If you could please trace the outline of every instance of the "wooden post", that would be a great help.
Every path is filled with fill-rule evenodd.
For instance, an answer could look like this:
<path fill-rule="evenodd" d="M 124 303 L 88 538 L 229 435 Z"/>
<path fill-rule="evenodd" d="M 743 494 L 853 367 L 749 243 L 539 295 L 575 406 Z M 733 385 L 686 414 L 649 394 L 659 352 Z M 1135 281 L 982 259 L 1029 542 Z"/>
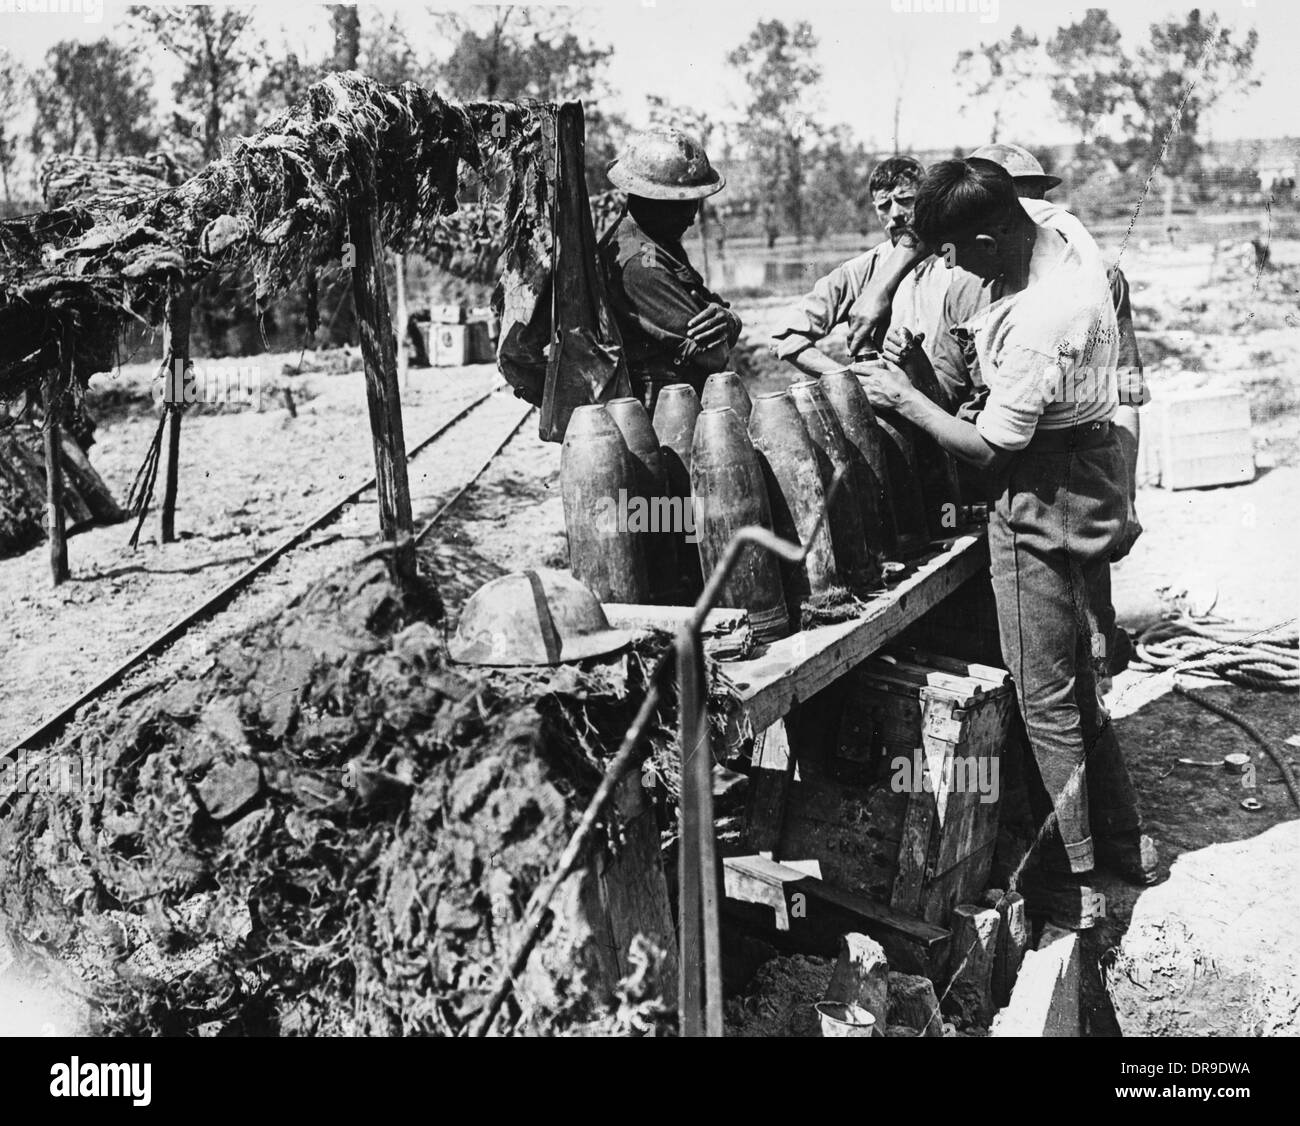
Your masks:
<path fill-rule="evenodd" d="M 1020 967 L 1029 944 L 1029 933 L 1023 897 L 1017 892 L 1006 893 L 998 889 L 990 889 L 984 896 L 983 905 L 998 911 L 1000 922 L 991 986 L 994 1003 L 1000 1008 L 1007 1004 L 1019 973 Z"/>
<path fill-rule="evenodd" d="M 181 396 L 190 361 L 190 342 L 192 311 L 192 298 L 188 285 L 182 281 L 174 283 L 168 297 L 164 330 L 164 378 L 165 382 L 164 409 L 168 412 L 163 494 L 161 508 L 161 543 L 175 542 L 175 513 L 178 490 L 179 455 L 181 426 L 184 403 Z"/>
<path fill-rule="evenodd" d="M 373 180 L 363 198 L 352 200 L 349 212 L 350 237 L 355 255 L 352 278 L 354 302 L 365 369 L 368 408 L 375 456 L 381 532 L 395 546 L 389 569 L 395 585 L 404 590 L 412 590 L 416 574 L 416 560 L 404 434 L 396 360 L 396 344 L 380 252 L 381 245 L 374 208 Z"/>
<path fill-rule="evenodd" d="M 997 911 L 968 904 L 956 906 L 951 921 L 950 971 L 951 980 L 945 995 L 944 1012 L 961 1012 L 968 1020 L 987 1026 L 995 1011 L 991 991 L 991 983 L 1001 919 Z"/>
<path fill-rule="evenodd" d="M 70 386 L 73 372 L 73 334 L 70 322 L 65 322 L 60 342 L 59 372 L 47 372 L 44 383 L 44 450 L 46 485 L 46 516 L 52 583 L 57 586 L 70 579 L 63 505 L 63 483 L 61 453 L 61 429 L 58 417 L 59 398 L 58 389 L 61 381 L 65 389 Z"/>
<path fill-rule="evenodd" d="M 409 384 L 409 365 L 406 347 L 406 340 L 409 323 L 409 312 L 407 302 L 405 278 L 405 261 L 404 254 L 394 254 L 395 275 L 396 325 L 396 352 L 397 368 L 402 391 L 407 391 Z"/>

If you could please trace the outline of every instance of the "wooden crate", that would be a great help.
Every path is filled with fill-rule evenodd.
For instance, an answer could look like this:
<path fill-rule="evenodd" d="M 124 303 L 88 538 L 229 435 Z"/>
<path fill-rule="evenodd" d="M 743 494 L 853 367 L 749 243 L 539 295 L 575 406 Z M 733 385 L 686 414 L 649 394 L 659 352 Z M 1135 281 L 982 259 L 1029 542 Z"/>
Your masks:
<path fill-rule="evenodd" d="M 1167 393 L 1154 400 L 1144 411 L 1145 418 L 1143 442 L 1156 456 L 1160 486 L 1172 490 L 1249 482 L 1256 476 L 1249 404 L 1243 393 L 1234 391 L 1192 390 Z"/>
<path fill-rule="evenodd" d="M 461 324 L 430 324 L 430 350 L 433 367 L 457 366 L 489 362 L 494 358 L 488 325 L 480 320 Z"/>
<path fill-rule="evenodd" d="M 786 864 L 798 865 L 831 885 L 937 925 L 946 925 L 953 906 L 977 898 L 987 879 L 997 832 L 1001 754 L 1008 735 L 1014 702 L 1008 673 L 998 668 L 907 650 L 869 659 L 840 680 L 838 702 L 823 694 L 814 716 L 805 709 L 788 733 L 797 765 L 786 785 L 779 814 L 768 804 L 751 806 L 750 844 Z M 979 793 L 979 782 L 993 785 L 992 796 Z"/>

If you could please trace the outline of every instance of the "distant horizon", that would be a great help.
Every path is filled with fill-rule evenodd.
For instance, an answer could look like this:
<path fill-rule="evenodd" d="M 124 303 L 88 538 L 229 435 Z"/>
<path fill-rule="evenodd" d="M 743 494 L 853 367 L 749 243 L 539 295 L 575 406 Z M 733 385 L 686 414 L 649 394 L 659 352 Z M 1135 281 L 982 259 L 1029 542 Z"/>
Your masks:
<path fill-rule="evenodd" d="M 904 86 L 899 151 L 936 151 L 979 146 L 991 133 L 991 110 L 956 96 L 950 71 L 959 50 L 1006 37 L 1017 24 L 1044 40 L 1059 26 L 1082 17 L 1083 9 L 1065 0 L 966 0 L 967 12 L 907 11 L 901 0 L 759 0 L 755 3 L 732 0 L 585 0 L 581 3 L 542 3 L 529 7 L 577 9 L 580 29 L 593 44 L 614 48 L 604 75 L 610 94 L 598 102 L 638 127 L 648 120 L 647 97 L 658 94 L 731 125 L 742 119 L 743 86 L 724 58 L 761 19 L 808 20 L 818 40 L 823 77 L 815 88 L 809 115 L 825 126 L 846 125 L 856 142 L 875 152 L 893 151 L 892 121 L 895 86 Z M 1254 73 L 1262 84 L 1254 91 L 1225 98 L 1202 122 L 1198 138 L 1202 143 L 1284 140 L 1300 136 L 1300 105 L 1289 80 L 1300 35 L 1300 6 L 1267 2 L 1252 8 L 1241 2 L 1199 6 L 1242 34 L 1252 26 L 1261 32 Z M 39 68 L 48 49 L 61 39 L 122 38 L 127 28 L 126 4 L 105 0 L 100 22 L 88 22 L 79 13 L 0 12 L 6 47 L 31 71 Z M 320 4 L 294 0 L 283 4 L 257 3 L 256 28 L 274 57 L 287 49 L 316 60 L 332 50 L 328 11 Z M 1027 90 L 1023 99 L 1006 106 L 1000 137 L 1033 147 L 1079 143 L 1077 135 L 1052 112 L 1044 90 Z M 361 5 L 363 21 L 375 12 L 399 16 L 420 63 L 434 65 L 450 48 L 445 40 L 429 46 L 438 33 L 431 9 L 395 4 Z M 1193 4 L 1143 3 L 1108 8 L 1130 51 L 1152 21 L 1189 11 Z M 170 112 L 175 69 L 164 64 L 152 68 L 158 116 Z M 466 8 L 446 1 L 434 5 L 440 12 Z M 921 64 L 926 57 L 940 60 L 927 73 Z M 852 111 L 857 106 L 872 106 L 870 114 Z"/>

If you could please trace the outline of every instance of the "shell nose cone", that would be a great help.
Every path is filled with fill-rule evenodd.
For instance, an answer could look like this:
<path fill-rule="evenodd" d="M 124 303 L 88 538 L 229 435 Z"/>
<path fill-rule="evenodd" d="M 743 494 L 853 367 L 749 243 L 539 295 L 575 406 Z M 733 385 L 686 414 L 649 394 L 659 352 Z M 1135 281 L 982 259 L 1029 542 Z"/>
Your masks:
<path fill-rule="evenodd" d="M 504 667 L 552 665 L 612 655 L 631 643 L 631 632 L 612 629 L 597 597 L 588 587 L 562 570 L 538 569 L 508 573 L 483 585 L 467 601 L 448 651 L 453 660 L 460 663 Z"/>
<path fill-rule="evenodd" d="M 747 422 L 752 412 L 752 400 L 742 381 L 736 372 L 727 371 L 710 374 L 706 380 L 701 397 L 701 408 L 706 409 L 726 407 L 732 409 L 743 422 Z"/>

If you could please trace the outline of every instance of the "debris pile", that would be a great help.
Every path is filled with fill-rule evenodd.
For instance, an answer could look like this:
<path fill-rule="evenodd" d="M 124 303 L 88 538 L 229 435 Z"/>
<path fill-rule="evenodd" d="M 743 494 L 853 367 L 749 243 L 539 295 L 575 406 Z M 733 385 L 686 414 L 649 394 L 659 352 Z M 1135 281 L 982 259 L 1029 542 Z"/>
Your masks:
<path fill-rule="evenodd" d="M 458 1034 L 471 1024 L 513 951 L 529 896 L 553 868 L 642 696 L 659 643 L 642 643 L 616 661 L 513 672 L 453 668 L 424 607 L 401 603 L 380 562 L 339 573 L 181 678 L 151 685 L 111 711 L 91 710 L 53 750 L 106 784 L 73 792 L 15 793 L 0 817 L 0 913 L 25 951 L 39 948 L 72 965 L 95 994 L 106 1032 L 137 1034 Z M 659 1012 L 658 950 L 634 944 L 629 977 L 618 987 L 601 968 L 600 905 L 591 865 L 570 877 L 553 903 L 554 919 L 517 986 L 507 1016 L 517 1032 L 556 1033 L 582 1026 L 637 1033 L 653 1030 Z M 656 757 L 671 756 L 671 719 L 656 732 Z M 619 826 L 607 824 L 598 849 L 618 852 Z"/>

